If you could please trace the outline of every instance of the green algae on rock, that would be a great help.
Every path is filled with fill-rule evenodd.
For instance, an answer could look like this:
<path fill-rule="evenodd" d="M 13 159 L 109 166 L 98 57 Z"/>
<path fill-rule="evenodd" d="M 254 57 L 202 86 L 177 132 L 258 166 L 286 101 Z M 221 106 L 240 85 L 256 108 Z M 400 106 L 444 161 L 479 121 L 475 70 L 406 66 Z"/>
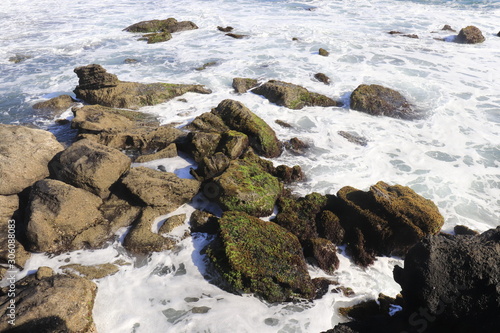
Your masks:
<path fill-rule="evenodd" d="M 188 92 L 193 92 L 205 94 L 212 92 L 200 85 L 186 84 L 154 83 L 147 84 L 141 83 L 120 81 L 114 74 L 107 73 L 105 69 L 101 66 L 96 64 L 79 67 L 74 70 L 79 78 L 79 84 L 74 91 L 76 97 L 81 99 L 90 104 L 98 104 L 109 107 L 116 108 L 137 109 L 141 107 L 154 105 L 165 102 Z"/>
<path fill-rule="evenodd" d="M 306 88 L 290 83 L 275 80 L 271 80 L 258 87 L 251 90 L 253 93 L 264 96 L 266 98 L 271 102 L 292 109 L 301 109 L 307 106 L 342 106 L 342 103 L 334 100 L 326 96 L 317 93 L 309 92 Z"/>
<path fill-rule="evenodd" d="M 256 216 L 265 216 L 270 215 L 273 211 L 275 203 L 282 190 L 282 185 L 278 179 L 263 169 L 259 163 L 249 160 L 239 159 L 231 162 L 229 166 L 223 174 L 214 178 L 212 184 L 217 188 L 218 194 L 218 201 L 224 210 L 231 211 L 229 210 L 241 211 Z"/>
<path fill-rule="evenodd" d="M 245 292 L 253 292 L 270 302 L 277 302 L 286 301 L 296 298 L 312 299 L 315 294 L 315 289 L 310 278 L 300 244 L 296 237 L 285 229 L 272 222 L 266 222 L 242 212 L 231 211 L 224 213 L 219 222 L 220 228 L 219 239 L 212 244 L 207 251 L 208 256 L 225 279 L 236 289 Z"/>

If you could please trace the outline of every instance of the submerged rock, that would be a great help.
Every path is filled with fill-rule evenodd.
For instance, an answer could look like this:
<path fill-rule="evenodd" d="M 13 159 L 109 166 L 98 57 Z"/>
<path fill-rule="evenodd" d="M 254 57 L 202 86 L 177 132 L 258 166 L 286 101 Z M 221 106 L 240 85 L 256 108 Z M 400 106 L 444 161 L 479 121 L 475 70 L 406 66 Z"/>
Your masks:
<path fill-rule="evenodd" d="M 124 29 L 124 31 L 137 33 L 136 32 L 144 33 L 165 32 L 173 33 L 176 32 L 197 29 L 199 28 L 193 22 L 189 21 L 183 21 L 179 22 L 174 18 L 169 18 L 164 20 L 154 20 L 142 21 L 131 25 Z"/>
<path fill-rule="evenodd" d="M 330 78 L 326 75 L 323 73 L 316 73 L 315 75 L 314 73 L 314 78 L 318 81 L 323 83 L 327 85 L 331 84 L 330 83 Z"/>
<path fill-rule="evenodd" d="M 153 105 L 165 102 L 188 92 L 193 92 L 205 94 L 212 92 L 200 85 L 160 83 L 155 83 L 145 84 L 141 83 L 120 81 L 114 74 L 107 73 L 105 69 L 101 66 L 96 64 L 80 67 L 74 70 L 79 79 L 79 84 L 74 91 L 76 97 L 81 99 L 90 104 L 98 104 L 109 107 L 116 108 L 137 109 L 144 106 Z"/>
<path fill-rule="evenodd" d="M 301 109 L 306 106 L 340 106 L 343 104 L 321 94 L 310 92 L 301 86 L 281 81 L 271 80 L 258 87 L 251 90 L 254 93 L 263 96 L 273 103 L 292 109 Z"/>
<path fill-rule="evenodd" d="M 318 52 L 319 54 L 319 55 L 327 57 L 328 55 L 329 57 L 329 52 L 326 50 L 322 48 L 320 48 Z"/>
<path fill-rule="evenodd" d="M 266 222 L 242 212 L 231 211 L 225 213 L 219 221 L 220 231 L 218 241 L 212 243 L 207 252 L 208 256 L 225 279 L 237 290 L 255 293 L 270 302 L 277 302 L 288 301 L 294 298 L 312 299 L 315 294 L 315 288 L 310 278 L 300 244 L 295 236 L 283 228 L 271 222 Z"/>
<path fill-rule="evenodd" d="M 480 29 L 474 26 L 468 26 L 462 29 L 461 29 L 455 40 L 457 43 L 472 44 L 481 43 L 485 41 L 485 39 Z"/>
<path fill-rule="evenodd" d="M 398 91 L 378 85 L 368 85 L 362 84 L 355 89 L 351 95 L 350 100 L 350 105 L 351 109 L 364 112 L 373 115 L 382 115 L 395 118 L 408 119 L 414 119 L 418 117 L 409 102 Z"/>
<path fill-rule="evenodd" d="M 231 32 L 234 28 L 230 26 L 223 27 L 221 26 L 217 26 L 217 29 L 222 32 Z"/>
<path fill-rule="evenodd" d="M 118 266 L 110 263 L 105 264 L 91 265 L 71 264 L 65 265 L 60 267 L 66 273 L 70 274 L 75 272 L 79 274 L 88 279 L 100 279 L 110 275 L 114 274 L 119 271 Z"/>
<path fill-rule="evenodd" d="M 89 191 L 103 198 L 107 198 L 110 194 L 110 187 L 130 168 L 131 162 L 130 158 L 118 150 L 87 140 L 80 140 L 69 147 L 59 156 L 58 160 L 53 162 L 51 166 L 57 178 L 75 186 Z"/>
<path fill-rule="evenodd" d="M 457 31 L 450 26 L 451 25 L 445 24 L 441 30 L 446 31 L 456 32 Z"/>
<path fill-rule="evenodd" d="M 370 263 L 366 256 L 367 254 L 404 256 L 409 249 L 425 236 L 438 233 L 444 223 L 444 219 L 433 202 L 418 195 L 411 188 L 398 185 L 390 186 L 383 182 L 379 182 L 371 187 L 367 193 L 348 186 L 341 188 L 337 194 L 338 202 L 334 212 L 339 216 L 341 224 L 346 230 L 345 242 L 350 243 L 348 247 L 353 253 L 354 261 L 362 265 Z"/>
<path fill-rule="evenodd" d="M 3 288 L 0 293 L 0 314 L 5 320 L 0 321 L 0 331 L 5 332 L 73 332 L 90 333 L 95 331 L 92 313 L 97 287 L 94 283 L 84 278 L 58 274 L 44 277 L 34 275 L 30 275 L 16 282 L 16 289 L 15 298 L 11 298 L 8 294 L 8 288 Z M 10 299 L 15 301 L 15 329 L 7 321 L 9 311 Z"/>
<path fill-rule="evenodd" d="M 244 93 L 248 91 L 248 90 L 257 86 L 259 82 L 255 79 L 245 78 L 234 78 L 232 83 L 232 87 L 234 88 L 237 93 Z"/>
<path fill-rule="evenodd" d="M 64 251 L 77 250 L 87 247 L 95 248 L 102 245 L 110 234 L 110 230 L 99 209 L 103 201 L 97 196 L 91 193 L 56 180 L 39 180 L 31 190 L 28 206 L 26 236 L 29 242 L 29 250 L 36 252 L 43 252 L 58 253 Z"/>
<path fill-rule="evenodd" d="M 50 172 L 48 166 L 49 161 L 58 153 L 65 148 L 58 142 L 53 134 L 47 131 L 29 128 L 22 126 L 0 124 L 0 152 L 0 195 L 10 195 L 19 193 L 39 180 L 49 176 Z"/>

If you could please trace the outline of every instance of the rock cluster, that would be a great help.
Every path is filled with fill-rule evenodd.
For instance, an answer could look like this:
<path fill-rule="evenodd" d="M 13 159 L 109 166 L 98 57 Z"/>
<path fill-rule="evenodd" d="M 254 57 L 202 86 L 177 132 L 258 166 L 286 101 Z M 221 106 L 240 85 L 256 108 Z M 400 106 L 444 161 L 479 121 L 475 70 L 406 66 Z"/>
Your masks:
<path fill-rule="evenodd" d="M 167 41 L 172 38 L 172 33 L 183 31 L 190 30 L 198 29 L 197 25 L 190 21 L 183 21 L 179 22 L 174 18 L 169 18 L 164 20 L 156 20 L 142 21 L 131 25 L 124 29 L 124 31 L 135 33 L 147 33 L 138 40 L 146 40 L 148 44 L 150 44 Z"/>

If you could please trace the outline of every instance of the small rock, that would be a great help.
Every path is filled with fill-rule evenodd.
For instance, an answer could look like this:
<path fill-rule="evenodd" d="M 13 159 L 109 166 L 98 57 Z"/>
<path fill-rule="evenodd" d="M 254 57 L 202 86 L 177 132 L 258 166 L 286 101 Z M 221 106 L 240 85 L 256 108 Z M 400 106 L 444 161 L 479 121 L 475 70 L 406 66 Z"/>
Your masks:
<path fill-rule="evenodd" d="M 62 268 L 65 273 L 70 273 L 74 271 L 80 274 L 86 278 L 91 280 L 96 279 L 100 279 L 110 275 L 112 275 L 119 271 L 119 269 L 115 264 L 105 263 L 107 264 L 91 265 L 92 266 L 77 264 L 72 264 L 61 266 L 61 270 Z"/>
<path fill-rule="evenodd" d="M 298 165 L 291 167 L 284 165 L 280 165 L 276 167 L 276 169 L 274 175 L 287 185 L 289 183 L 302 181 L 305 179 L 305 175 L 300 166 Z"/>
<path fill-rule="evenodd" d="M 257 86 L 258 85 L 258 81 L 254 79 L 244 78 L 234 78 L 233 81 L 232 86 L 238 94 L 239 93 L 244 93 L 248 91 L 248 90 Z"/>
<path fill-rule="evenodd" d="M 317 266 L 329 274 L 333 274 L 334 271 L 338 269 L 340 263 L 337 255 L 336 248 L 334 244 L 328 240 L 323 238 L 315 238 L 308 240 L 304 249 L 304 254 L 306 257 L 312 257 Z"/>
<path fill-rule="evenodd" d="M 169 18 L 164 20 L 156 20 L 142 21 L 129 26 L 123 30 L 125 31 L 132 32 L 150 33 L 159 32 L 167 32 L 172 33 L 176 32 L 197 29 L 199 28 L 193 22 L 189 21 L 183 21 L 179 22 L 174 18 Z"/>
<path fill-rule="evenodd" d="M 293 126 L 286 122 L 281 120 L 275 120 L 275 123 L 285 128 L 293 128 Z"/>
<path fill-rule="evenodd" d="M 50 277 L 54 275 L 54 272 L 52 268 L 46 266 L 43 266 L 39 267 L 36 273 L 36 279 L 39 280 Z"/>
<path fill-rule="evenodd" d="M 365 138 L 356 134 L 356 133 L 349 132 L 343 131 L 338 131 L 337 133 L 341 136 L 348 140 L 349 142 L 362 146 L 366 146 L 368 142 L 369 141 Z"/>
<path fill-rule="evenodd" d="M 322 48 L 320 48 L 319 51 L 319 55 L 327 57 L 328 55 L 329 57 L 329 52 L 326 50 Z"/>
<path fill-rule="evenodd" d="M 248 37 L 248 35 L 236 34 L 232 33 L 228 33 L 225 35 L 236 39 L 242 39 L 246 37 Z"/>
<path fill-rule="evenodd" d="M 481 43 L 485 41 L 485 39 L 480 29 L 474 26 L 468 26 L 465 28 L 461 29 L 455 40 L 457 43 L 472 44 Z"/>
<path fill-rule="evenodd" d="M 212 214 L 208 212 L 199 210 L 195 210 L 191 215 L 189 223 L 190 223 L 192 232 L 202 232 L 212 234 L 218 233 L 218 228 L 217 217 Z"/>
<path fill-rule="evenodd" d="M 454 231 L 455 235 L 465 235 L 474 236 L 479 234 L 480 233 L 476 231 L 471 229 L 466 226 L 461 225 L 457 225 L 454 227 Z"/>
<path fill-rule="evenodd" d="M 217 65 L 218 63 L 215 61 L 210 61 L 212 62 L 208 62 L 197 68 L 194 70 L 201 71 L 207 69 L 208 67 L 212 67 Z"/>
<path fill-rule="evenodd" d="M 177 148 L 175 143 L 173 143 L 164 148 L 157 152 L 152 154 L 142 155 L 138 157 L 135 161 L 135 163 L 143 163 L 159 159 L 168 158 L 170 158 L 178 156 Z"/>
<path fill-rule="evenodd" d="M 446 24 L 446 26 L 445 24 L 441 30 L 446 31 L 456 32 L 457 31 L 450 26 L 451 25 Z"/>
<path fill-rule="evenodd" d="M 167 32 L 162 32 L 158 33 L 145 34 L 142 37 L 137 40 L 142 41 L 147 41 L 147 44 L 153 44 L 167 41 L 171 39 L 172 37 L 171 33 Z"/>
<path fill-rule="evenodd" d="M 186 214 L 178 214 L 180 215 L 175 215 L 168 218 L 165 221 L 159 229 L 158 233 L 160 234 L 164 234 L 172 232 L 176 227 L 184 225 L 184 222 L 186 218 Z"/>
<path fill-rule="evenodd" d="M 128 58 L 124 60 L 124 63 L 127 64 L 134 64 L 139 62 L 139 60 L 132 58 Z"/>
<path fill-rule="evenodd" d="M 231 32 L 233 29 L 234 28 L 230 26 L 224 27 L 218 26 L 217 29 L 222 32 Z"/>
<path fill-rule="evenodd" d="M 11 62 L 16 63 L 16 64 L 32 58 L 34 57 L 30 55 L 17 54 L 14 56 L 8 58 L 9 62 Z"/>
<path fill-rule="evenodd" d="M 314 76 L 314 78 L 320 82 L 325 83 L 323 84 L 329 85 L 330 83 L 330 78 L 323 73 L 316 73 Z"/>
<path fill-rule="evenodd" d="M 292 138 L 284 144 L 285 148 L 289 151 L 296 155 L 301 155 L 305 154 L 306 150 L 311 147 L 306 143 L 299 139 L 295 137 L 293 138 Z"/>

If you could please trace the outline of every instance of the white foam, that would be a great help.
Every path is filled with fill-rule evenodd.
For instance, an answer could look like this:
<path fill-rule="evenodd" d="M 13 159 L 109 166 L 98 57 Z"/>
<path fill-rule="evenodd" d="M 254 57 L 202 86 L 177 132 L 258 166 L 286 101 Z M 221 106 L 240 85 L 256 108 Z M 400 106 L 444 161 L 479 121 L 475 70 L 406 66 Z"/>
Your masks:
<path fill-rule="evenodd" d="M 70 93 L 79 82 L 72 70 L 77 66 L 99 63 L 122 80 L 145 82 L 201 83 L 214 91 L 211 95 L 185 94 L 186 103 L 178 99 L 141 110 L 159 115 L 163 123 L 174 123 L 181 127 L 227 98 L 239 100 L 273 127 L 281 140 L 297 137 L 313 145 L 305 157 L 286 153 L 272 161 L 276 164 L 302 165 L 308 181 L 292 186 L 302 196 L 311 192 L 334 193 L 347 184 L 364 190 L 380 180 L 406 185 L 437 204 L 445 219 L 444 230 L 449 231 L 459 222 L 479 231 L 498 226 L 500 213 L 499 145 L 500 99 L 498 93 L 500 38 L 496 37 L 500 5 L 496 2 L 446 1 L 396 1 L 390 0 L 314 1 L 161 1 L 117 0 L 112 5 L 96 0 L 78 2 L 7 0 L 0 4 L 0 16 L 5 23 L 0 45 L 0 93 L 6 102 L 0 102 L 0 122 L 32 120 L 31 104 L 55 94 Z M 103 250 L 74 252 L 51 258 L 38 253 L 31 259 L 20 277 L 44 264 L 59 270 L 65 260 L 86 264 L 110 262 L 120 258 L 132 264 L 121 268 L 119 273 L 97 281 L 99 288 L 93 315 L 99 332 L 318 332 L 330 328 L 343 319 L 335 312 L 336 308 L 383 293 L 393 296 L 400 290 L 392 278 L 392 266 L 402 263 L 399 259 L 381 258 L 367 270 L 357 268 L 341 254 L 341 268 L 331 278 L 356 291 L 355 300 L 329 292 L 323 299 L 301 305 L 268 305 L 250 296 L 237 296 L 223 291 L 203 278 L 205 267 L 200 251 L 207 241 L 204 235 L 183 240 L 177 249 L 152 255 L 144 266 L 126 253 L 118 242 Z M 231 87 L 233 77 L 250 77 L 262 80 L 277 79 L 299 84 L 311 90 L 348 102 L 350 93 L 361 83 L 376 83 L 397 89 L 429 115 L 423 120 L 407 121 L 371 116 L 343 107 L 288 109 L 277 106 L 254 94 L 236 95 Z M 143 20 L 168 17 L 193 21 L 199 26 L 198 30 L 175 33 L 169 42 L 151 45 L 136 40 L 138 35 L 121 31 L 128 25 Z M 438 30 L 447 23 L 457 30 L 467 25 L 477 25 L 483 32 L 487 41 L 477 45 L 464 45 L 438 41 L 433 38 L 449 38 L 455 34 Z M 160 165 L 184 178 L 193 162 L 182 158 L 146 163 L 154 169 Z M 338 131 L 354 132 L 366 138 L 369 143 L 364 147 L 356 145 L 337 135 Z M 238 40 L 226 36 L 215 27 L 233 25 L 235 33 L 246 34 L 249 38 Z M 311 80 L 316 72 L 323 72 L 331 78 L 330 86 Z M 18 64 L 9 63 L 8 58 L 16 54 L 27 54 L 34 57 Z M 391 30 L 420 35 L 418 40 L 387 34 Z M 190 313 L 193 306 L 211 307 L 207 314 Z M 193 69 L 215 60 L 216 65 L 199 72 Z M 275 123 L 276 118 L 292 124 L 293 129 L 283 128 Z M 327 58 L 317 55 L 320 46 L 331 52 Z M 310 267 L 311 276 L 326 276 L 320 270 Z M 195 208 L 186 205 L 176 213 L 189 213 Z M 125 58 L 139 59 L 137 64 L 122 64 Z M 152 228 L 155 232 L 166 216 L 162 216 Z M 197 302 L 185 302 L 186 297 L 200 298 Z M 176 277 L 182 263 L 186 273 Z M 165 266 L 164 275 L 155 274 Z M 200 196 L 196 204 L 204 204 Z"/>

